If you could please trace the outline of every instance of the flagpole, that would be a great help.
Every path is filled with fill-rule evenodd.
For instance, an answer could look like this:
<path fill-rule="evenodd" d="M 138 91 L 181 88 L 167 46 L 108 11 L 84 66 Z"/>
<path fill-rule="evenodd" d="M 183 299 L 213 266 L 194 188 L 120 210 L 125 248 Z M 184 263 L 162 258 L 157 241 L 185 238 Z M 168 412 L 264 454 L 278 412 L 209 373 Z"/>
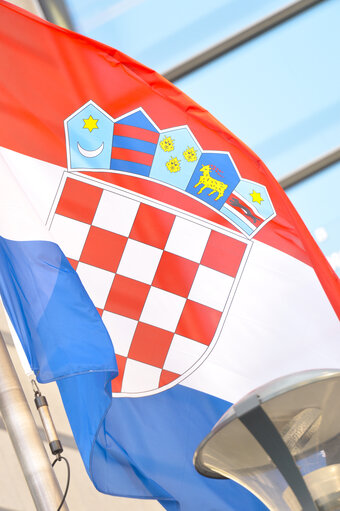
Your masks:
<path fill-rule="evenodd" d="M 37 511 L 58 511 L 63 496 L 54 472 L 39 434 L 32 414 L 27 402 L 22 388 L 0 330 L 0 411 L 18 458 L 36 507 Z M 68 511 L 67 503 L 63 503 L 61 510 Z"/>

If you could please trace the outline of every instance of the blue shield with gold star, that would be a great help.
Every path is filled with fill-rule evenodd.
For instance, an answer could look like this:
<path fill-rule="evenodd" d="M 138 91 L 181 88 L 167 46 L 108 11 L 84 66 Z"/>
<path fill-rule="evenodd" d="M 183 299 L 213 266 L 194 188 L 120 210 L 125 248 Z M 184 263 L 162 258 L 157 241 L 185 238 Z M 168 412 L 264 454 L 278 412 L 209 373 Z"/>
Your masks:
<path fill-rule="evenodd" d="M 222 207 L 221 212 L 235 225 L 248 236 L 252 236 L 272 218 L 276 215 L 268 193 L 265 186 L 249 180 L 241 179 L 233 192 L 229 196 Z"/>
<path fill-rule="evenodd" d="M 87 169 L 109 169 L 110 165 L 114 122 L 109 115 L 102 110 L 93 102 L 89 101 L 87 104 L 76 112 L 65 121 L 68 141 L 68 166 L 70 170 Z"/>

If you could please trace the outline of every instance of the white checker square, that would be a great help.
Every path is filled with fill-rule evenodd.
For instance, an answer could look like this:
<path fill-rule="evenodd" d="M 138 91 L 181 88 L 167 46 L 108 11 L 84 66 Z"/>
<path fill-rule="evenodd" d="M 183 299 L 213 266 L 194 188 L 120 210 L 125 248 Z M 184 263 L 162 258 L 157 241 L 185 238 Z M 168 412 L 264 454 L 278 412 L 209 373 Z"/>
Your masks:
<path fill-rule="evenodd" d="M 77 269 L 77 272 L 85 288 L 91 299 L 96 307 L 103 309 L 105 305 L 115 274 L 106 270 L 101 269 L 94 266 L 79 262 Z"/>
<path fill-rule="evenodd" d="M 82 251 L 90 228 L 90 225 L 61 215 L 55 214 L 50 229 L 52 236 L 67 257 L 77 260 L 79 260 Z"/>
<path fill-rule="evenodd" d="M 93 225 L 111 232 L 125 236 L 129 235 L 139 207 L 139 202 L 113 192 L 104 191 L 98 205 L 96 213 L 93 221 Z"/>
<path fill-rule="evenodd" d="M 162 254 L 162 250 L 152 246 L 130 239 L 128 239 L 127 243 L 118 268 L 116 273 L 124 276 L 147 284 L 151 284 L 155 274 Z"/>
<path fill-rule="evenodd" d="M 223 311 L 232 286 L 234 282 L 234 278 L 205 266 L 201 265 L 198 269 L 189 294 L 188 298 L 199 303 L 220 311 Z"/>
<path fill-rule="evenodd" d="M 185 298 L 179 296 L 157 288 L 151 287 L 142 312 L 140 319 L 142 322 L 173 332 L 175 331 L 186 301 Z"/>
<path fill-rule="evenodd" d="M 107 311 L 104 311 L 102 317 L 104 323 L 108 331 L 112 341 L 116 354 L 127 357 L 130 347 L 138 322 L 138 321 Z"/>
<path fill-rule="evenodd" d="M 180 217 L 176 217 L 166 244 L 165 250 L 179 256 L 186 258 L 195 262 L 200 262 L 203 254 L 211 231 L 210 229 L 193 222 Z"/>
<path fill-rule="evenodd" d="M 123 378 L 122 387 L 122 392 L 136 392 L 136 388 L 140 392 L 156 389 L 158 388 L 161 369 L 131 359 L 127 359 Z"/>
<path fill-rule="evenodd" d="M 206 350 L 207 346 L 188 338 L 175 334 L 169 349 L 164 365 L 164 369 L 178 374 L 182 374 L 192 367 L 203 354 Z"/>

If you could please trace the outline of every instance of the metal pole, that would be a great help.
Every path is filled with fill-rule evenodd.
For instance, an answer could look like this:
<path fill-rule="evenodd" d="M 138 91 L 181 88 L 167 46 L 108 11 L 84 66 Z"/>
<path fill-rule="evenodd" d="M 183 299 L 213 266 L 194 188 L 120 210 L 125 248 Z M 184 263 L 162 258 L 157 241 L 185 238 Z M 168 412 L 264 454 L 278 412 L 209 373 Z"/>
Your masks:
<path fill-rule="evenodd" d="M 329 152 L 299 168 L 283 177 L 279 181 L 280 185 L 285 189 L 286 189 L 294 185 L 320 171 L 340 161 L 340 147 L 337 148 Z"/>
<path fill-rule="evenodd" d="M 325 0 L 297 0 L 276 11 L 220 41 L 214 45 L 205 49 L 199 53 L 178 64 L 172 68 L 160 73 L 171 82 L 179 79 L 219 57 L 246 43 L 262 34 L 323 1 Z"/>
<path fill-rule="evenodd" d="M 45 19 L 64 28 L 66 28 L 70 30 L 74 30 L 73 23 L 68 9 L 65 4 L 64 0 L 37 0 L 40 8 L 43 12 L 43 15 Z"/>
<path fill-rule="evenodd" d="M 57 511 L 63 496 L 52 467 L 40 437 L 32 414 L 25 397 L 24 393 L 5 344 L 3 336 L 0 331 L 0 409 L 3 419 L 22 468 L 25 478 L 34 501 L 37 511 Z M 65 511 L 69 510 L 65 503 L 61 509 Z"/>

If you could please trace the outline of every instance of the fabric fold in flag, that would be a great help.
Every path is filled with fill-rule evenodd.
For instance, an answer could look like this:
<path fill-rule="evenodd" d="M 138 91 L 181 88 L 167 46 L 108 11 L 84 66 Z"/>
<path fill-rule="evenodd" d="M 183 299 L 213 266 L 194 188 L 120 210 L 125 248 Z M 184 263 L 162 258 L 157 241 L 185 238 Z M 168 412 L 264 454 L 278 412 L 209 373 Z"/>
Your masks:
<path fill-rule="evenodd" d="M 0 198 L 0 233 L 0 275 L 0 290 L 2 299 L 8 314 L 22 344 L 27 358 L 39 381 L 44 383 L 72 375 L 96 371 L 108 372 L 107 379 L 114 377 L 117 371 L 113 347 L 107 331 L 98 313 L 76 273 L 58 245 L 53 241 L 3 158 L 0 155 L 0 175 L 1 179 Z"/>
<path fill-rule="evenodd" d="M 195 449 L 228 407 L 253 389 L 279 376 L 307 369 L 339 366 L 339 281 L 276 180 L 257 156 L 213 117 L 161 76 L 116 50 L 45 22 L 3 1 L 0 5 L 0 62 L 3 103 L 0 113 L 0 155 L 3 159 L 0 194 L 0 292 L 27 355 L 41 382 L 56 378 L 68 417 L 89 477 L 99 491 L 118 496 L 158 500 L 167 511 L 261 511 L 265 506 L 254 496 L 232 481 L 206 479 L 195 471 L 192 461 Z M 117 356 L 118 374 L 112 344 Z"/>

